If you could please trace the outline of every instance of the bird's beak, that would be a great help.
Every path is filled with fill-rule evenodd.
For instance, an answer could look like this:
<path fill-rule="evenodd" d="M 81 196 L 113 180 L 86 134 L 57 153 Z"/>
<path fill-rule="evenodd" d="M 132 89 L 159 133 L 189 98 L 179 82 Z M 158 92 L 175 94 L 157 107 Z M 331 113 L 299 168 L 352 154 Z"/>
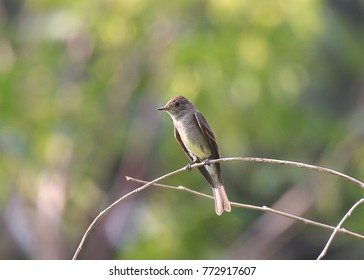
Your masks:
<path fill-rule="evenodd" d="M 162 111 L 167 111 L 171 108 L 170 107 L 166 105 L 158 108 L 156 109 Z"/>

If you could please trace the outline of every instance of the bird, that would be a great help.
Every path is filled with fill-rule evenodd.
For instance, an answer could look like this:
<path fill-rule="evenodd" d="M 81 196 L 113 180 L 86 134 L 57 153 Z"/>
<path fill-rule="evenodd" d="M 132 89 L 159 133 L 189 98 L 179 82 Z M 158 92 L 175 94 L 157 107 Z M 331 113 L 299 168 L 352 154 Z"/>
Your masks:
<path fill-rule="evenodd" d="M 208 161 L 215 159 L 219 159 L 220 156 L 216 139 L 207 121 L 190 100 L 183 96 L 176 96 L 167 102 L 165 106 L 156 109 L 160 111 L 166 111 L 171 117 L 173 121 L 175 138 L 187 156 L 192 161 L 187 165 L 187 169 L 191 169 L 191 164 L 196 163 L 206 163 L 202 166 L 198 167 L 198 169 L 210 185 L 212 188 L 215 204 L 215 213 L 220 216 L 224 211 L 231 212 L 231 206 L 225 191 L 223 180 L 221 172 L 221 168 L 219 163 L 211 163 Z"/>

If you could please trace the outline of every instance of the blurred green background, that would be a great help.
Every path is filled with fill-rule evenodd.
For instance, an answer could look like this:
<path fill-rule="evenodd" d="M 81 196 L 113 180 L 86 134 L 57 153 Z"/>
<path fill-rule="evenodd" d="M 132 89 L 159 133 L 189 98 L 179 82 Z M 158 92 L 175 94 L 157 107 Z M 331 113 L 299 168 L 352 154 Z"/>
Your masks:
<path fill-rule="evenodd" d="M 150 180 L 186 165 L 187 158 L 175 141 L 170 116 L 154 110 L 176 95 L 186 95 L 208 119 L 218 140 L 222 156 L 251 156 L 291 160 L 324 166 L 343 172 L 364 181 L 364 1 L 276 0 L 253 1 L 243 0 L 170 1 L 154 0 L 55 0 L 0 0 L 0 259 L 70 259 L 88 226 L 102 209 L 139 185 L 125 180 L 126 176 Z M 187 193 L 153 187 L 126 200 L 108 214 L 92 233 L 79 257 L 83 259 L 316 259 L 332 232 L 270 214 L 236 208 L 220 217 L 215 216 L 213 202 Z M 253 163 L 229 162 L 222 165 L 226 189 L 231 201 L 270 207 L 335 226 L 353 204 L 363 196 L 363 191 L 357 186 L 332 176 L 292 167 Z M 338 234 L 329 250 L 327 259 L 364 259 L 364 241 Z M 210 187 L 197 170 L 167 179 L 164 183 L 184 186 L 210 194 Z M 364 235 L 364 207 L 359 207 L 343 226 Z"/>

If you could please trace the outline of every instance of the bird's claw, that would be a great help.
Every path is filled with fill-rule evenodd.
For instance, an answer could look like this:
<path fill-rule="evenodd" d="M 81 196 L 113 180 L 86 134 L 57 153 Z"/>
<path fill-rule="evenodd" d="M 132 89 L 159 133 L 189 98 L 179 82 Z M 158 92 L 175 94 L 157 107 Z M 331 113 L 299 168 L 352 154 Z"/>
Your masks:
<path fill-rule="evenodd" d="M 198 163 L 199 162 L 197 158 L 196 160 L 194 160 L 186 165 L 186 167 L 185 167 L 188 172 L 190 172 L 192 169 L 192 165 Z"/>
<path fill-rule="evenodd" d="M 187 172 L 190 172 L 192 169 L 192 167 L 191 167 L 193 163 L 188 163 L 185 168 L 186 168 Z"/>
<path fill-rule="evenodd" d="M 211 164 L 210 159 L 206 159 L 203 163 L 204 165 L 211 166 Z"/>

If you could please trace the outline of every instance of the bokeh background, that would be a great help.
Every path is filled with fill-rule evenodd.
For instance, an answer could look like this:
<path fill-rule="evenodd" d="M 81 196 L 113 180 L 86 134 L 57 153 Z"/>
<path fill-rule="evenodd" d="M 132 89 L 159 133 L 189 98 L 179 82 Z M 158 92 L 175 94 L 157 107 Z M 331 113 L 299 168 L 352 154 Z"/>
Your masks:
<path fill-rule="evenodd" d="M 217 137 L 222 156 L 252 156 L 290 160 L 330 167 L 364 181 L 364 1 L 325 0 L 270 0 L 258 1 L 238 0 L 172 1 L 152 0 L 0 0 L 0 259 L 70 259 L 88 226 L 101 210 L 139 185 L 125 180 L 125 175 L 150 180 L 186 165 L 188 160 L 174 139 L 171 120 L 168 115 L 154 110 L 176 95 L 186 95 L 207 118 Z M 153 187 L 129 198 L 115 208 L 100 222 L 92 233 L 79 257 L 83 259 L 316 259 L 332 232 L 270 214 L 236 208 L 220 217 L 215 215 L 212 201 L 183 192 Z M 329 175 L 292 167 L 253 163 L 229 162 L 222 165 L 226 189 L 232 201 L 274 208 L 334 226 L 363 194 L 358 186 Z M 338 234 L 328 252 L 327 259 L 364 259 L 364 241 Z M 166 179 L 164 183 L 184 186 L 210 194 L 211 190 L 200 174 L 195 170 Z M 364 234 L 364 207 L 359 207 L 344 225 L 347 229 Z"/>

